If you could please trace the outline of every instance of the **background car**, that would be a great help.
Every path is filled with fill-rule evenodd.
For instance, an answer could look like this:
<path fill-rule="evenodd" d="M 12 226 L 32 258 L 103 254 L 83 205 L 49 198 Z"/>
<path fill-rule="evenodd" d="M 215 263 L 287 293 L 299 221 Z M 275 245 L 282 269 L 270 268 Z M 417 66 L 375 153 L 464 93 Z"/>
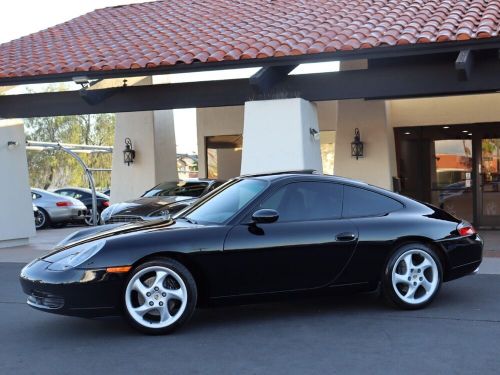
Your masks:
<path fill-rule="evenodd" d="M 77 199 L 83 203 L 87 207 L 85 218 L 85 223 L 90 226 L 93 222 L 92 221 L 92 192 L 90 189 L 84 188 L 67 187 L 54 190 L 55 193 L 65 196 L 68 196 Z M 96 192 L 97 204 L 97 223 L 101 222 L 100 221 L 100 217 L 101 213 L 105 208 L 109 207 L 109 196 L 102 193 Z"/>
<path fill-rule="evenodd" d="M 174 214 L 178 212 L 197 201 L 198 198 L 203 196 L 217 187 L 223 184 L 223 181 L 212 180 L 208 179 L 188 179 L 190 180 L 169 181 L 161 183 L 144 193 L 140 198 L 124 202 L 111 205 L 102 212 L 101 217 L 101 223 L 106 224 L 125 222 L 134 222 L 139 221 L 152 220 Z"/>
<path fill-rule="evenodd" d="M 231 180 L 187 209 L 169 219 L 122 225 L 118 224 L 85 229 L 68 237 L 49 254 L 31 263 L 22 270 L 20 280 L 30 306 L 46 312 L 85 317 L 124 314 L 135 328 L 150 334 L 168 333 L 188 321 L 197 306 L 222 303 L 228 301 L 246 303 L 296 296 L 330 294 L 336 291 L 355 292 L 380 290 L 390 304 L 405 309 L 423 308 L 432 302 L 443 283 L 473 273 L 482 261 L 483 241 L 470 224 L 454 217 L 440 209 L 370 185 L 343 178 L 294 172 L 295 173 L 246 176 Z"/>
<path fill-rule="evenodd" d="M 37 229 L 41 229 L 50 225 L 54 227 L 61 227 L 71 222 L 84 222 L 86 211 L 86 206 L 80 201 L 68 196 L 63 196 L 55 193 L 40 189 L 32 188 L 31 190 L 33 202 L 39 210 L 38 219 L 35 223 Z"/>

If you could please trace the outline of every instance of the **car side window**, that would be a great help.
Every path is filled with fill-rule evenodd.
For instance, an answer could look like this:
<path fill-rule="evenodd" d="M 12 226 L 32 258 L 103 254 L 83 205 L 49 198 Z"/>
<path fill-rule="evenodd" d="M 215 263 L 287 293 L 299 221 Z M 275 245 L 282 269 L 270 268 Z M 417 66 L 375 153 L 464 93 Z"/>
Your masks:
<path fill-rule="evenodd" d="M 64 196 L 71 196 L 70 192 L 66 190 L 62 190 L 60 191 L 59 191 L 56 193 Z"/>
<path fill-rule="evenodd" d="M 335 219 L 340 218 L 342 209 L 342 185 L 326 182 L 296 182 L 282 187 L 262 202 L 259 208 L 275 209 L 279 214 L 278 222 L 307 221 L 327 219 Z"/>
<path fill-rule="evenodd" d="M 344 188 L 344 197 L 342 217 L 347 218 L 378 216 L 382 216 L 394 211 L 398 210 L 404 207 L 401 203 L 393 199 L 378 193 L 370 191 L 369 190 L 346 185 Z"/>

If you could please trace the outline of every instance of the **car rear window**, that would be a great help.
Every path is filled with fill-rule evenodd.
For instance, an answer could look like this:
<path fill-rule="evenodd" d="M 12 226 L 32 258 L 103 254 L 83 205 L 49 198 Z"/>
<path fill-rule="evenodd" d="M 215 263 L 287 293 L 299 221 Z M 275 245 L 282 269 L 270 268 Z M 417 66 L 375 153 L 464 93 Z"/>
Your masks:
<path fill-rule="evenodd" d="M 344 199 L 342 216 L 346 218 L 377 216 L 381 216 L 400 209 L 404 207 L 401 203 L 393 199 L 378 193 L 369 190 L 346 185 L 344 188 Z"/>

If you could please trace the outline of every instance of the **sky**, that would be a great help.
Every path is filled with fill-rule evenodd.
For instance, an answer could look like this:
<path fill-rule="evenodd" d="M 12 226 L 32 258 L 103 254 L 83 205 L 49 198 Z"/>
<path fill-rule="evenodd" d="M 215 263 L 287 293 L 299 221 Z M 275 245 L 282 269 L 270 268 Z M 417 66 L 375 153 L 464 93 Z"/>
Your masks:
<path fill-rule="evenodd" d="M 47 28 L 100 8 L 126 4 L 148 2 L 143 0 L 12 0 L 2 1 L 2 10 L 0 14 L 0 44 Z M 184 109 L 182 110 L 174 110 L 174 118 L 176 130 L 176 139 L 178 153 L 189 153 L 196 152 L 197 148 L 196 125 L 196 109 Z M 171 82 L 181 82 L 212 79 L 230 78 L 240 78 L 236 76 L 231 76 L 227 72 L 211 73 L 212 78 L 207 73 L 178 74 Z M 328 62 L 330 63 L 308 64 L 299 67 L 299 73 L 312 73 L 330 70 L 338 70 L 338 62 Z M 250 73 L 241 71 L 241 77 L 246 76 Z M 18 88 L 17 93 L 23 92 L 24 88 Z"/>

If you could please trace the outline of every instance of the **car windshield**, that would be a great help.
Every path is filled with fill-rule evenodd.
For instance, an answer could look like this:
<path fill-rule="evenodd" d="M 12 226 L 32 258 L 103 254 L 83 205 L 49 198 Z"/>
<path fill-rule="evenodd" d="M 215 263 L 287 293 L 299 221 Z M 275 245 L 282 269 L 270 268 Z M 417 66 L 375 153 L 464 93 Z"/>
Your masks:
<path fill-rule="evenodd" d="M 221 224 L 232 217 L 237 213 L 251 201 L 269 185 L 265 180 L 251 179 L 240 179 L 227 184 L 225 188 L 223 186 L 221 191 L 192 210 L 187 212 L 187 214 L 184 218 L 195 223 Z"/>
<path fill-rule="evenodd" d="M 168 181 L 170 182 L 165 182 L 158 185 L 153 188 L 145 193 L 144 193 L 143 197 L 170 196 L 181 196 L 198 197 L 202 195 L 208 185 L 208 182 L 192 181 Z"/>

